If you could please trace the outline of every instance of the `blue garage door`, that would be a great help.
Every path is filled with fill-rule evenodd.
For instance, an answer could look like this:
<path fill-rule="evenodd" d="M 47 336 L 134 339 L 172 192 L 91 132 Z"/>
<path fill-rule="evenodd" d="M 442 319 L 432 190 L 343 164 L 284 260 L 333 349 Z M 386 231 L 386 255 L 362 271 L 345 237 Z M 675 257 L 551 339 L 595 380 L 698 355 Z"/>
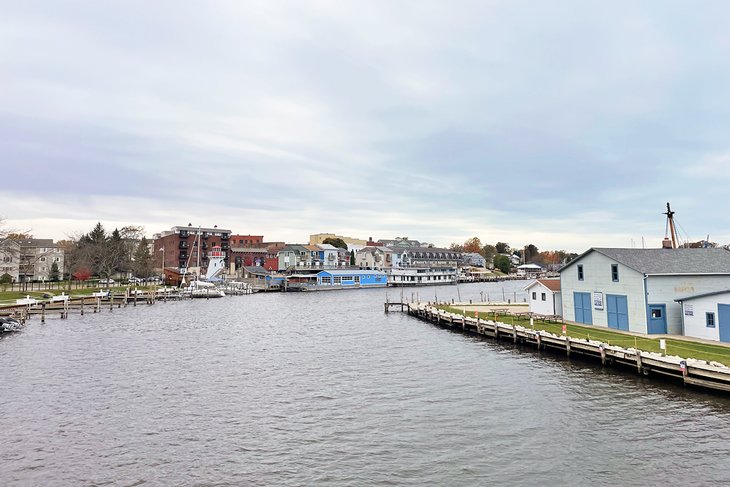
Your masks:
<path fill-rule="evenodd" d="M 609 328 L 628 331 L 629 327 L 627 297 L 623 295 L 614 295 L 606 294 L 608 324 Z"/>
<path fill-rule="evenodd" d="M 730 305 L 724 304 L 718 304 L 718 316 L 719 338 L 721 342 L 730 342 Z"/>
<path fill-rule="evenodd" d="M 590 293 L 586 293 L 574 292 L 575 321 L 579 323 L 592 324 L 592 318 L 591 297 Z"/>

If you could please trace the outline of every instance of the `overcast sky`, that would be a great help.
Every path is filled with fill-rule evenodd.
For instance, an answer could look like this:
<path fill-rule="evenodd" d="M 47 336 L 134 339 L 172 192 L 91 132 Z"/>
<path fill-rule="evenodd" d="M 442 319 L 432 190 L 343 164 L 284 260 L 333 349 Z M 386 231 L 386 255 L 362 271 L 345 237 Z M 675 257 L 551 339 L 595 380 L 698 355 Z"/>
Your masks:
<path fill-rule="evenodd" d="M 595 246 L 659 246 L 665 231 L 664 206 L 670 200 L 687 238 L 729 243 L 730 125 L 730 2 L 546 1 L 199 1 L 34 1 L 3 2 L 0 18 L 0 212 L 8 226 L 55 240 L 90 230 L 98 220 L 107 228 L 141 224 L 149 235 L 176 225 L 217 225 L 237 233 L 263 234 L 267 240 L 307 241 L 310 233 L 329 232 L 361 238 L 409 237 L 444 245 L 478 235 L 485 244 L 503 240 L 517 247 L 531 242 L 541 249 L 583 250 Z"/>

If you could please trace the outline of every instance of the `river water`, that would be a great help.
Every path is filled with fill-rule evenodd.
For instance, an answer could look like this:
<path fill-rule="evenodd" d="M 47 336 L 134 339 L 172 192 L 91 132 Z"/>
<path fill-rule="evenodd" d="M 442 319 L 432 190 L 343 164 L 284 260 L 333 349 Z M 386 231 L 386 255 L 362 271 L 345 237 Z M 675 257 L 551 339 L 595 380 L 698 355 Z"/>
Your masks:
<path fill-rule="evenodd" d="M 374 289 L 354 291 L 270 294 L 155 304 L 58 319 L 32 320 L 23 332 L 0 339 L 0 485 L 205 485 L 366 486 L 389 485 L 727 485 L 730 481 L 730 400 L 582 362 L 453 333 L 398 313 L 383 314 L 383 301 L 400 299 L 400 289 Z M 406 289 L 421 299 L 476 299 L 505 295 L 524 299 L 523 282 Z"/>

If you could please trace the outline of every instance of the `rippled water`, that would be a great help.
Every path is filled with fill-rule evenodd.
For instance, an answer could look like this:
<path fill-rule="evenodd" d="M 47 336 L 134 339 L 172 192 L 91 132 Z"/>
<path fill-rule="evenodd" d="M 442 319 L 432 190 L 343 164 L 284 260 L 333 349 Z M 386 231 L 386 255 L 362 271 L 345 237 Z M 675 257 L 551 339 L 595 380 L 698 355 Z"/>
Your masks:
<path fill-rule="evenodd" d="M 384 298 L 399 299 L 400 289 L 270 294 L 141 306 L 30 324 L 23 333 L 0 339 L 0 407 L 2 411 L 0 485 L 392 485 L 705 485 L 730 483 L 730 400 L 668 384 L 649 382 L 638 376 L 449 332 L 398 313 L 383 314 Z M 405 296 L 415 293 L 422 299 L 457 297 L 457 287 L 406 289 Z M 473 284 L 458 287 L 461 299 L 479 299 L 488 286 Z M 525 282 L 489 286 L 491 294 L 519 294 Z"/>

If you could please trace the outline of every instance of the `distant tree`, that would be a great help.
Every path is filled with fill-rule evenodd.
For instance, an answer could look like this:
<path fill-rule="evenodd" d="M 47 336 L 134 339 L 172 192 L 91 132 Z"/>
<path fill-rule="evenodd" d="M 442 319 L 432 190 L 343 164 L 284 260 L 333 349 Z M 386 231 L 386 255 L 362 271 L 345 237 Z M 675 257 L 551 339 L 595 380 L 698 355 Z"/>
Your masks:
<path fill-rule="evenodd" d="M 537 256 L 539 252 L 538 248 L 533 244 L 528 244 L 524 249 L 524 262 L 526 263 L 530 263 L 534 261 L 534 260 Z"/>
<path fill-rule="evenodd" d="M 7 234 L 7 238 L 11 240 L 23 240 L 30 239 L 34 238 L 32 234 L 28 233 L 23 233 L 13 232 Z"/>
<path fill-rule="evenodd" d="M 102 225 L 99 221 L 92 231 L 87 235 L 87 239 L 92 243 L 102 243 L 106 242 L 108 238 Z"/>
<path fill-rule="evenodd" d="M 450 244 L 449 249 L 455 252 L 464 252 L 464 245 L 460 244 L 454 242 Z"/>
<path fill-rule="evenodd" d="M 8 273 L 4 273 L 4 274 L 0 276 L 0 290 L 1 288 L 3 292 L 6 290 L 8 285 L 12 283 L 12 277 Z"/>
<path fill-rule="evenodd" d="M 350 264 L 351 266 L 355 266 L 356 259 L 355 257 L 355 253 L 354 249 L 350 251 Z"/>
<path fill-rule="evenodd" d="M 487 244 L 482 248 L 480 253 L 484 257 L 487 262 L 493 262 L 494 257 L 497 253 L 495 246 L 490 244 Z"/>
<path fill-rule="evenodd" d="M 60 273 L 58 263 L 54 261 L 51 266 L 50 272 L 49 275 L 49 279 L 52 281 L 58 281 L 60 276 Z"/>
<path fill-rule="evenodd" d="M 463 252 L 472 253 L 478 253 L 482 248 L 482 243 L 478 237 L 473 237 L 465 241 L 463 248 Z"/>
<path fill-rule="evenodd" d="M 494 267 L 504 273 L 508 274 L 510 270 L 510 260 L 507 256 L 498 254 L 494 258 Z"/>
<path fill-rule="evenodd" d="M 88 280 L 91 276 L 92 275 L 90 269 L 86 268 L 87 267 L 83 267 L 79 269 L 74 273 L 73 274 L 73 278 L 77 280 L 84 281 Z"/>
<path fill-rule="evenodd" d="M 348 247 L 344 240 L 338 237 L 337 238 L 333 237 L 330 237 L 325 239 L 322 243 L 324 244 L 328 244 L 341 249 L 348 250 Z"/>
<path fill-rule="evenodd" d="M 137 277 L 148 277 L 152 275 L 153 269 L 153 259 L 149 249 L 149 244 L 145 236 L 143 236 L 136 247 L 133 258 L 132 267 Z"/>
<path fill-rule="evenodd" d="M 502 254 L 506 254 L 510 252 L 510 245 L 504 242 L 497 242 L 495 246 L 497 253 Z"/>

